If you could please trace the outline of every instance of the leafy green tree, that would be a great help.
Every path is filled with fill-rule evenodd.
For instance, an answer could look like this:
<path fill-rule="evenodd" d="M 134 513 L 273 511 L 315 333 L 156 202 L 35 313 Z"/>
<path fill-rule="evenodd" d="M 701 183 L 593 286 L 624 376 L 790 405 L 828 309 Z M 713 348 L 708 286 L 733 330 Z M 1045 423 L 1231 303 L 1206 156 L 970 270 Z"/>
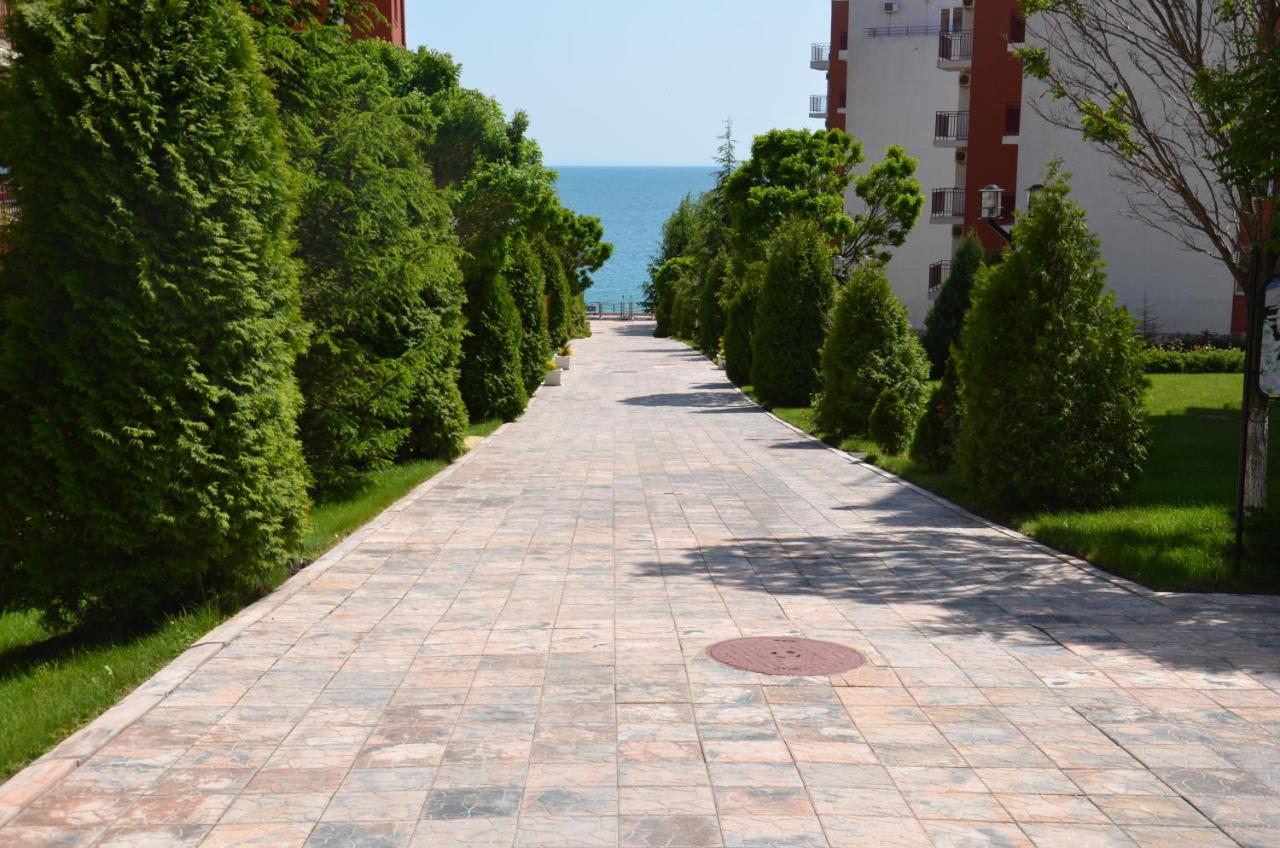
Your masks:
<path fill-rule="evenodd" d="M 867 433 L 872 412 L 885 391 L 893 388 L 897 400 L 910 412 L 913 422 L 921 412 L 925 398 L 928 370 L 927 358 L 912 328 L 905 308 L 894 296 L 883 267 L 872 264 L 856 269 L 842 288 L 836 302 L 833 326 L 822 349 L 822 391 L 815 408 L 815 421 L 823 433 L 839 437 Z"/>
<path fill-rule="evenodd" d="M 505 275 L 520 314 L 522 327 L 521 356 L 521 370 L 526 391 L 531 393 L 543 382 L 546 364 L 551 353 L 544 302 L 546 280 L 539 257 L 527 239 L 521 238 L 514 241 L 508 251 Z"/>
<path fill-rule="evenodd" d="M 691 277 L 696 270 L 692 257 L 678 256 L 667 261 L 652 277 L 655 300 L 654 312 L 655 320 L 655 337 L 666 337 L 675 335 L 675 311 L 678 289 L 681 282 Z"/>
<path fill-rule="evenodd" d="M 753 334 L 756 322 L 756 305 L 763 285 L 764 263 L 756 262 L 746 267 L 736 279 L 731 275 L 729 284 L 724 291 L 726 323 L 724 337 L 725 364 L 726 376 L 733 382 L 741 385 L 750 381 L 752 357 Z"/>
<path fill-rule="evenodd" d="M 298 543 L 306 504 L 303 463 L 294 428 L 298 396 L 291 369 L 302 340 L 296 266 L 289 253 L 295 199 L 282 136 L 247 18 L 234 3 L 125 0 L 88 7 L 73 0 L 48 0 L 11 6 L 6 29 L 15 51 L 0 84 L 0 151 L 23 211 L 5 230 L 6 252 L 0 268 L 0 404 L 5 416 L 0 435 L 0 517 L 0 597 L 7 608 L 39 608 L 50 623 L 133 626 L 213 594 L 255 587 L 282 565 Z"/>
<path fill-rule="evenodd" d="M 724 192 L 733 225 L 737 251 L 748 258 L 757 255 L 761 243 L 784 221 L 795 216 L 816 222 L 823 234 L 837 246 L 846 266 L 859 263 L 868 258 L 889 259 L 889 247 L 901 246 L 923 208 L 923 194 L 914 176 L 917 162 L 896 145 L 886 150 L 886 158 L 853 184 L 862 206 L 852 215 L 845 211 L 845 194 L 857 166 L 864 161 L 862 145 L 842 130 L 773 130 L 754 139 L 751 157 L 725 181 Z"/>
<path fill-rule="evenodd" d="M 648 267 L 648 278 L 643 287 L 641 305 L 645 310 L 656 313 L 660 296 L 658 276 L 663 266 L 672 259 L 689 255 L 693 252 L 695 203 L 691 196 L 686 195 L 664 223 L 659 248 Z"/>
<path fill-rule="evenodd" d="M 799 406 L 808 404 L 811 396 L 820 386 L 820 365 L 822 346 L 835 289 L 835 283 L 831 268 L 831 252 L 822 231 L 813 222 L 797 220 L 783 223 L 769 242 L 766 273 L 757 308 L 751 372 L 754 389 L 765 404 L 771 406 Z"/>
<path fill-rule="evenodd" d="M 980 242 L 971 231 L 966 234 L 958 246 L 953 259 L 950 272 L 926 317 L 922 341 L 931 364 L 931 375 L 936 378 L 942 375 L 952 346 L 958 342 L 964 319 L 970 305 L 972 286 L 977 273 L 982 266 L 983 250 Z"/>
<path fill-rule="evenodd" d="M 1088 508 L 1112 502 L 1139 472 L 1146 456 L 1147 430 L 1140 340 L 1135 338 L 1133 320 L 1104 289 L 1106 280 L 1097 237 L 1088 229 L 1083 210 L 1070 200 L 1067 177 L 1052 169 L 1034 205 L 1014 226 L 1015 247 L 1006 250 L 1004 262 L 981 272 L 964 328 L 958 363 L 964 420 L 957 447 L 957 458 L 966 483 L 979 497 L 997 506 L 1022 509 L 1046 507 Z"/>

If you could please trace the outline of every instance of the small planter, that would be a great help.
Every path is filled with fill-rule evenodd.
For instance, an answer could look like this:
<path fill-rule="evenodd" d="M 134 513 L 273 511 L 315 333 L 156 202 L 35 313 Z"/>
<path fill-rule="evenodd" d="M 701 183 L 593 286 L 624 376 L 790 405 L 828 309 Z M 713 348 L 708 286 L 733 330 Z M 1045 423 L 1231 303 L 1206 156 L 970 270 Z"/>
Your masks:
<path fill-rule="evenodd" d="M 554 358 L 555 363 L 558 368 L 566 371 L 570 369 L 571 359 L 573 357 L 566 355 L 556 355 Z"/>
<path fill-rule="evenodd" d="M 714 361 L 717 368 L 723 370 L 725 367 L 726 362 L 724 356 L 717 356 Z"/>
<path fill-rule="evenodd" d="M 562 371 L 558 369 L 553 370 L 548 370 L 545 376 L 544 385 L 551 386 L 562 386 Z"/>

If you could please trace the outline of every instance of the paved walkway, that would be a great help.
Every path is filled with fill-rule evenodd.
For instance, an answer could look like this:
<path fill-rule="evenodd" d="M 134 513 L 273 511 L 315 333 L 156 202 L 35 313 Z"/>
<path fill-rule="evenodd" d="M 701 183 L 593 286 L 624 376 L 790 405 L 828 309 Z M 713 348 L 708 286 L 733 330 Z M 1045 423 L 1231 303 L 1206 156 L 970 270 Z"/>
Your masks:
<path fill-rule="evenodd" d="M 1280 605 L 1269 599 L 1156 596 L 1098 576 L 1019 538 L 1000 532 L 798 435 L 748 403 L 705 360 L 673 342 L 648 338 L 651 325 L 604 323 L 582 343 L 563 387 L 543 389 L 526 415 L 277 593 L 214 633 L 109 715 L 0 791 L 0 845 L 202 846 L 577 846 L 1168 845 L 1280 845 Z M 797 633 L 861 649 L 869 665 L 840 678 L 769 678 L 720 667 L 705 655 L 706 646 L 730 636 Z"/>

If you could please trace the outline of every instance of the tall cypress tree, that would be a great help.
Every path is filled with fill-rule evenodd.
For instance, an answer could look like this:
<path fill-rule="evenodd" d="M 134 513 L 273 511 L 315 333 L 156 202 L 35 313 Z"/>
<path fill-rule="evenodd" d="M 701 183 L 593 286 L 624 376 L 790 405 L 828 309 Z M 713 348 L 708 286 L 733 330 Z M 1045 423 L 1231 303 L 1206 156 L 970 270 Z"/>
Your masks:
<path fill-rule="evenodd" d="M 758 300 L 751 369 L 753 386 L 765 404 L 773 406 L 796 406 L 808 404 L 812 395 L 821 385 L 821 352 L 835 290 L 830 251 L 821 232 L 815 224 L 800 219 L 782 223 L 769 241 L 767 266 L 762 291 Z"/>
<path fill-rule="evenodd" d="M 930 360 L 932 377 L 939 378 L 943 374 L 951 347 L 959 343 L 961 329 L 970 305 L 972 287 L 977 274 L 982 265 L 983 253 L 981 243 L 974 234 L 968 233 L 959 244 L 953 259 L 950 272 L 926 317 L 924 333 L 921 340 Z"/>
<path fill-rule="evenodd" d="M 506 277 L 520 316 L 523 332 L 521 342 L 521 372 L 526 391 L 531 393 L 542 383 L 548 358 L 551 353 L 547 325 L 544 295 L 545 278 L 539 258 L 526 238 L 520 237 L 513 242 L 507 256 Z"/>
<path fill-rule="evenodd" d="M 0 288 L 5 307 L 0 346 L 0 388 L 6 421 L 0 431 L 0 503 L 0 597 L 8 607 L 39 607 L 52 623 L 138 623 L 212 593 L 250 585 L 284 561 L 297 542 L 305 508 L 304 471 L 294 426 L 298 397 L 291 370 L 301 339 L 295 262 L 289 257 L 294 194 L 280 131 L 246 17 L 235 3 L 134 0 L 89 4 L 72 0 L 34 0 L 13 6 L 7 28 L 16 54 L 0 85 L 0 152 L 21 202 L 22 218 L 6 229 Z"/>

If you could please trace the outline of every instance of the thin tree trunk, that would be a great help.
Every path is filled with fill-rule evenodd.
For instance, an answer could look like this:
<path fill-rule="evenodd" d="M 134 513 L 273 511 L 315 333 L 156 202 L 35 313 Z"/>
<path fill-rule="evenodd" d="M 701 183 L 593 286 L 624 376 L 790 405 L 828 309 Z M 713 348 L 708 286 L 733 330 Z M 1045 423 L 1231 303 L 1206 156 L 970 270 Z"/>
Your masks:
<path fill-rule="evenodd" d="M 1266 509 L 1268 484 L 1267 477 L 1269 442 L 1269 422 L 1268 399 L 1258 394 L 1254 386 L 1254 397 L 1247 425 L 1245 477 L 1245 503 L 1246 511 Z"/>
<path fill-rule="evenodd" d="M 1264 289 L 1271 276 L 1275 258 L 1270 250 L 1255 251 L 1250 262 L 1259 266 L 1250 268 L 1251 283 L 1246 297 L 1249 346 L 1246 351 L 1245 390 L 1249 395 L 1249 413 L 1244 429 L 1245 441 L 1244 482 L 1244 505 L 1246 512 L 1266 509 L 1268 497 L 1269 414 L 1269 399 L 1259 392 L 1259 381 L 1261 362 L 1261 335 L 1263 331 Z"/>

